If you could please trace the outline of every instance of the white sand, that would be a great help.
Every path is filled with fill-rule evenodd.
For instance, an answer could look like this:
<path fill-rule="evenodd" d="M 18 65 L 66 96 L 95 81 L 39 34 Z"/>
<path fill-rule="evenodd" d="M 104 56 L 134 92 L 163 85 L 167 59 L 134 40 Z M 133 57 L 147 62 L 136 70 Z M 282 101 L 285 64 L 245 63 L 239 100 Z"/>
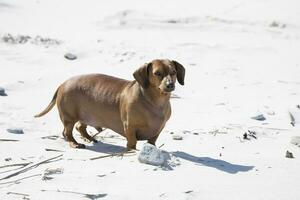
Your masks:
<path fill-rule="evenodd" d="M 215 0 L 167 1 L 152 0 L 143 2 L 136 0 L 119 1 L 31 0 L 1 0 L 0 5 L 0 37 L 10 34 L 14 37 L 20 35 L 32 37 L 25 44 L 11 44 L 0 41 L 0 86 L 4 88 L 8 96 L 0 98 L 0 139 L 15 139 L 20 141 L 14 142 L 0 141 L 0 166 L 18 163 L 37 162 L 62 154 L 62 160 L 44 164 L 19 175 L 0 181 L 0 199 L 101 199 L 206 199 L 256 200 L 261 199 L 300 200 L 300 148 L 290 143 L 290 137 L 300 135 L 300 124 L 291 125 L 288 110 L 295 114 L 296 121 L 300 122 L 300 109 L 295 108 L 300 102 L 300 17 L 298 0 L 248 1 L 237 0 L 219 1 Z M 172 115 L 157 142 L 157 146 L 164 144 L 161 149 L 172 154 L 168 169 L 138 163 L 137 155 L 89 160 L 93 157 L 122 151 L 127 141 L 108 129 L 97 138 L 104 143 L 87 144 L 88 150 L 71 149 L 65 141 L 61 139 L 62 126 L 56 108 L 43 118 L 34 119 L 33 115 L 45 108 L 59 84 L 72 75 L 98 72 L 133 80 L 132 72 L 142 64 L 155 58 L 166 58 L 175 59 L 186 67 L 186 86 L 178 85 L 174 94 L 179 98 L 172 98 Z M 42 181 L 42 174 L 47 169 L 63 169 L 63 173 L 53 174 L 51 180 Z M 258 139 L 243 140 L 243 133 L 249 130 L 255 131 Z M 12 127 L 24 127 L 24 134 L 9 133 L 5 130 Z M 4 172 L 17 167 L 0 168 L 0 179 L 16 171 Z M 72 53 L 78 56 L 77 60 L 70 61 L 64 58 L 64 53 Z M 250 119 L 258 113 L 263 114 L 267 120 L 259 121 Z M 184 140 L 173 140 L 170 132 L 182 134 Z M 37 36 L 59 42 L 54 44 L 36 40 Z M 38 175 L 12 184 L 5 183 L 32 175 Z M 293 153 L 294 159 L 284 158 L 287 150 Z M 52 135 L 60 137 L 53 140 L 41 138 Z M 46 148 L 60 150 L 64 152 L 47 152 Z M 75 130 L 77 141 L 83 142 Z M 142 148 L 144 141 L 140 141 L 137 148 Z"/>

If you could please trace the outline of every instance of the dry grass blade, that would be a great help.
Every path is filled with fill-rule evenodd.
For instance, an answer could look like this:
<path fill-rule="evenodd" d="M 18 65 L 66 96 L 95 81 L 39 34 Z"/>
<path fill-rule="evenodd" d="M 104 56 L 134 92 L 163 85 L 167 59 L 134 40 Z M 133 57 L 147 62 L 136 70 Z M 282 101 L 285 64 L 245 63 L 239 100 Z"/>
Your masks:
<path fill-rule="evenodd" d="M 24 196 L 28 196 L 30 195 L 21 193 L 13 192 L 8 192 L 5 194 L 11 195 L 9 194 L 18 195 Z"/>
<path fill-rule="evenodd" d="M 79 192 L 69 191 L 61 190 L 57 190 L 54 192 L 65 193 L 75 194 L 82 195 L 84 197 L 92 200 L 105 197 L 108 195 L 106 194 L 88 194 Z M 52 191 L 50 190 L 40 190 L 43 192 Z"/>
<path fill-rule="evenodd" d="M 292 126 L 295 126 L 295 119 L 291 112 L 289 112 L 289 114 L 291 122 L 290 122 Z"/>
<path fill-rule="evenodd" d="M 0 185 L 14 183 L 19 183 L 19 181 L 34 177 L 38 176 L 42 176 L 42 174 L 34 174 L 36 175 L 32 175 L 15 180 L 6 182 L 4 182 L 0 183 Z"/>
<path fill-rule="evenodd" d="M 45 151 L 49 151 L 58 152 L 65 152 L 65 151 L 53 149 L 45 148 Z"/>
<path fill-rule="evenodd" d="M 17 166 L 23 166 L 23 167 L 27 166 L 27 165 L 32 163 L 33 162 L 29 162 L 27 163 L 19 163 L 7 165 L 0 166 L 0 168 L 14 167 Z"/>
<path fill-rule="evenodd" d="M 0 139 L 0 141 L 9 142 L 16 142 L 20 140 L 10 139 Z"/>
<path fill-rule="evenodd" d="M 12 174 L 6 176 L 2 178 L 0 178 L 0 180 L 3 180 L 8 179 L 12 177 L 16 176 L 22 173 L 24 173 L 39 166 L 39 165 L 51 162 L 56 159 L 61 157 L 62 155 L 61 153 L 60 155 L 47 159 L 32 165 L 24 168 Z"/>
<path fill-rule="evenodd" d="M 50 135 L 48 136 L 44 136 L 40 138 L 45 139 L 55 140 L 59 139 L 59 136 L 55 135 Z"/>
<path fill-rule="evenodd" d="M 134 151 L 124 151 L 126 152 L 115 153 L 104 155 L 91 158 L 90 159 L 90 160 L 94 160 L 110 157 L 119 156 L 123 157 L 125 155 L 132 154 L 130 155 L 134 155 L 137 153 Z"/>

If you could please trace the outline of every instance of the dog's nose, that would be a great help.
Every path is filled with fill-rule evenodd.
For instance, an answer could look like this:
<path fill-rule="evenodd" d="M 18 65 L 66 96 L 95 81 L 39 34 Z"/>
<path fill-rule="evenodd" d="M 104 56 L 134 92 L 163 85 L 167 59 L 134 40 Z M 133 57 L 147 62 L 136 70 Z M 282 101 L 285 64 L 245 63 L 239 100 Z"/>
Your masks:
<path fill-rule="evenodd" d="M 169 89 L 174 89 L 175 88 L 175 84 L 172 82 L 169 83 L 165 86 Z"/>

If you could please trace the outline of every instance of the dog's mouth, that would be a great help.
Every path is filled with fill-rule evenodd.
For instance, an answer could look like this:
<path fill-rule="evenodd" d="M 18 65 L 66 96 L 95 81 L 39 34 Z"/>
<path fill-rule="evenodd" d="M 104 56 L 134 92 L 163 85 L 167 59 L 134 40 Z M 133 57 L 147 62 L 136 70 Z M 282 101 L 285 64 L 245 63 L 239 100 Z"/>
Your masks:
<path fill-rule="evenodd" d="M 175 90 L 175 86 L 174 88 L 170 88 L 164 87 L 165 88 L 161 89 L 161 92 L 166 93 L 170 93 Z"/>

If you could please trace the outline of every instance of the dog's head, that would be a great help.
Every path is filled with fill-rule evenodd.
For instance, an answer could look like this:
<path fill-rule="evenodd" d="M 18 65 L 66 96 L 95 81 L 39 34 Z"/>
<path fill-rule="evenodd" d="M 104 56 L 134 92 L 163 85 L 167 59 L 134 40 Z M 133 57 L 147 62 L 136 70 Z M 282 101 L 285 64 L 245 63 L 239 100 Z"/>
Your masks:
<path fill-rule="evenodd" d="M 144 64 L 144 65 L 135 71 L 133 75 L 137 82 L 145 89 L 152 87 L 159 89 L 161 93 L 168 93 L 172 92 L 175 88 L 176 79 L 182 85 L 184 85 L 185 69 L 181 64 L 176 61 L 171 61 L 166 59 L 164 60 L 153 60 L 152 62 Z"/>

